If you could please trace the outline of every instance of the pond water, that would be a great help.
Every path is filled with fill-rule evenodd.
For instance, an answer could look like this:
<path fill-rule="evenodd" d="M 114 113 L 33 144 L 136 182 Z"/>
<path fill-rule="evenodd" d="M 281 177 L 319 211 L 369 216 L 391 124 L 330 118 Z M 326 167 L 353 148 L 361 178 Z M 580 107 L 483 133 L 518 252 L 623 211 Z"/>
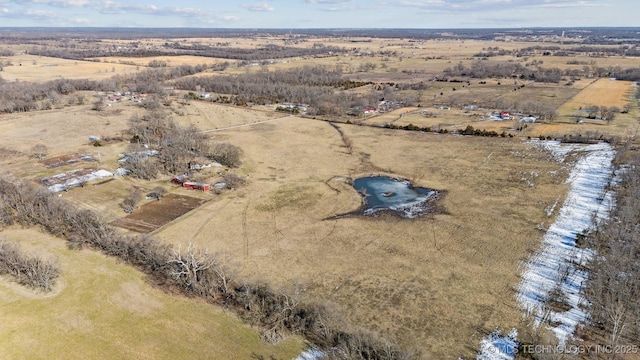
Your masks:
<path fill-rule="evenodd" d="M 412 218 L 416 217 L 424 213 L 428 210 L 428 202 L 436 198 L 438 192 L 431 189 L 419 187 L 415 187 L 408 181 L 395 179 L 390 177 L 380 176 L 372 176 L 370 177 L 365 177 L 354 180 L 353 186 L 364 198 L 364 215 L 372 215 L 378 211 L 385 210 L 393 211 L 403 217 Z"/>

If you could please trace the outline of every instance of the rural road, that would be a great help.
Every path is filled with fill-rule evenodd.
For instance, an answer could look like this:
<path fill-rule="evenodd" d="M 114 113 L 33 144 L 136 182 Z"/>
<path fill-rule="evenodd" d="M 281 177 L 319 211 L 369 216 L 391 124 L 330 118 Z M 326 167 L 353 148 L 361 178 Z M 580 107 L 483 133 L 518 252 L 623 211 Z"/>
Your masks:
<path fill-rule="evenodd" d="M 251 126 L 270 122 L 284 119 L 289 118 L 294 116 L 292 115 L 293 116 L 289 116 L 272 119 L 250 123 L 238 125 L 229 126 L 220 128 L 213 129 L 200 131 L 197 133 L 207 133 L 214 132 L 243 127 Z"/>

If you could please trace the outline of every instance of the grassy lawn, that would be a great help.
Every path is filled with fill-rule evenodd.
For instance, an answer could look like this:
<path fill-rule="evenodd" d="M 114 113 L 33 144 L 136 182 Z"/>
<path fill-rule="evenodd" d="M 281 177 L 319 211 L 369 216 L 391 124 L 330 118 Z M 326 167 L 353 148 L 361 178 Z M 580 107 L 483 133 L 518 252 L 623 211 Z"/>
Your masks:
<path fill-rule="evenodd" d="M 90 250 L 68 250 L 64 241 L 42 233 L 34 229 L 9 228 L 0 232 L 0 236 L 19 243 L 34 253 L 56 257 L 61 265 L 62 273 L 59 283 L 50 294 L 41 294 L 25 288 L 4 278 L 0 282 L 0 346 L 3 350 L 3 357 L 9 359 L 50 359 L 54 358 L 75 359 L 101 358 L 118 359 L 174 359 L 179 358 L 202 359 L 247 359 L 258 355 L 285 359 L 294 357 L 303 347 L 302 340 L 294 336 L 274 346 L 261 340 L 256 330 L 244 324 L 232 314 L 204 302 L 165 293 L 152 286 L 139 271 Z"/>

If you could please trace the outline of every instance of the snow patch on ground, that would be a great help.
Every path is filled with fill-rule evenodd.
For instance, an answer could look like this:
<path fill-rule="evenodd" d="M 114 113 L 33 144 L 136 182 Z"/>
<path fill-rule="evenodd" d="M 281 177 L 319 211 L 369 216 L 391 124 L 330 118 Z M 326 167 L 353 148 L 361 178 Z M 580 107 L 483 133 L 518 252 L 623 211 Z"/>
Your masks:
<path fill-rule="evenodd" d="M 325 358 L 326 354 L 320 350 L 315 348 L 309 348 L 301 353 L 295 358 L 292 360 L 320 360 Z"/>
<path fill-rule="evenodd" d="M 570 152 L 577 150 L 579 150 L 582 145 L 578 144 L 563 144 L 559 141 L 553 140 L 542 140 L 532 139 L 531 142 L 535 148 L 548 152 L 553 158 L 556 162 L 562 163 Z"/>
<path fill-rule="evenodd" d="M 518 290 L 517 298 L 527 314 L 533 316 L 537 323 L 548 323 L 550 328 L 563 344 L 574 332 L 576 325 L 587 319 L 586 303 L 581 293 L 588 276 L 583 267 L 594 254 L 590 249 L 581 249 L 576 247 L 576 235 L 593 228 L 593 214 L 599 220 L 607 216 L 613 204 L 612 194 L 605 189 L 612 178 L 612 163 L 615 153 L 609 144 L 600 143 L 589 145 L 570 145 L 566 147 L 558 144 L 545 144 L 545 148 L 551 151 L 556 159 L 565 158 L 568 153 L 566 149 L 583 153 L 573 168 L 567 181 L 570 185 L 570 189 L 555 221 L 549 228 L 543 239 L 542 248 L 526 264 Z M 557 300 L 553 309 L 549 305 L 549 299 Z"/>
<path fill-rule="evenodd" d="M 480 350 L 476 357 L 476 360 L 509 360 L 514 359 L 516 352 L 517 354 L 518 345 L 517 338 L 518 334 L 516 329 L 512 329 L 508 334 L 504 335 L 499 331 L 490 334 L 480 342 Z"/>
<path fill-rule="evenodd" d="M 535 141 L 533 145 L 551 152 L 554 159 L 559 162 L 563 162 L 571 151 L 583 153 L 573 168 L 567 181 L 570 185 L 570 189 L 555 221 L 545 233 L 541 249 L 530 259 L 526 262 L 516 297 L 527 314 L 533 316 L 538 325 L 546 323 L 559 339 L 561 346 L 574 333 L 576 325 L 586 320 L 588 316 L 586 302 L 582 295 L 582 291 L 588 277 L 583 267 L 594 254 L 590 249 L 581 249 L 576 247 L 577 234 L 585 232 L 595 226 L 594 221 L 605 219 L 615 204 L 613 194 L 607 190 L 607 185 L 614 182 L 612 161 L 616 154 L 609 144 L 603 143 L 588 145 L 563 145 L 555 141 Z M 502 335 L 498 330 L 480 341 L 480 350 L 476 359 L 481 360 L 497 360 L 514 359 L 517 352 L 517 332 L 514 328 L 508 335 Z M 552 309 L 547 305 L 551 295 L 561 301 L 561 306 L 557 306 Z M 555 207 L 555 203 L 550 211 L 546 210 L 549 215 Z"/>

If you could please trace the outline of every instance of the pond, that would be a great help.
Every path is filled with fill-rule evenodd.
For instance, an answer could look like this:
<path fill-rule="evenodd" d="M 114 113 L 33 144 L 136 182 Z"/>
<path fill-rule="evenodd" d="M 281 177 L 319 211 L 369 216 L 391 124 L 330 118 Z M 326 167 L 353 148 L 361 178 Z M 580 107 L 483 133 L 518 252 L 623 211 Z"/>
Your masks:
<path fill-rule="evenodd" d="M 383 176 L 371 176 L 356 179 L 353 183 L 354 188 L 364 197 L 364 209 L 363 213 L 366 215 L 372 215 L 379 211 L 392 211 L 403 217 L 410 218 L 414 218 L 425 213 L 429 210 L 429 203 L 437 198 L 438 192 L 432 189 L 418 187 L 414 187 L 409 181 Z"/>

